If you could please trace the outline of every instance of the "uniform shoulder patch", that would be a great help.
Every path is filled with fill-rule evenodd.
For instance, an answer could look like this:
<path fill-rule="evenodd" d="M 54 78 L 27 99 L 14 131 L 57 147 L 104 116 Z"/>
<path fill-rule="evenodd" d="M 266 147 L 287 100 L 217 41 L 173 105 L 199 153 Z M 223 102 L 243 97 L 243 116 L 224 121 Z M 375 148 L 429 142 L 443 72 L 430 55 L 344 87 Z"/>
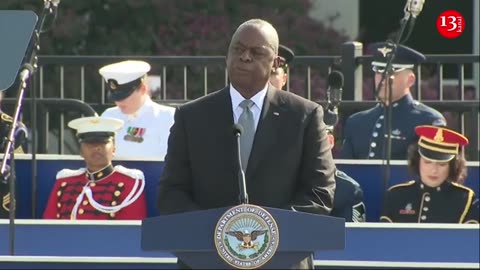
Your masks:
<path fill-rule="evenodd" d="M 62 169 L 61 171 L 57 172 L 56 179 L 62 179 L 64 178 L 77 176 L 85 173 L 86 171 L 86 169 L 85 168 L 81 168 L 76 170 L 68 169 Z"/>
<path fill-rule="evenodd" d="M 127 168 L 121 165 L 117 165 L 114 167 L 115 171 L 130 177 L 135 179 L 139 179 L 144 180 L 144 175 L 142 171 L 137 169 L 133 169 Z"/>
<path fill-rule="evenodd" d="M 410 180 L 412 181 L 409 181 L 405 183 L 398 184 L 390 187 L 388 190 L 388 191 L 399 188 L 403 187 L 407 187 L 412 186 L 415 182 L 415 180 Z"/>

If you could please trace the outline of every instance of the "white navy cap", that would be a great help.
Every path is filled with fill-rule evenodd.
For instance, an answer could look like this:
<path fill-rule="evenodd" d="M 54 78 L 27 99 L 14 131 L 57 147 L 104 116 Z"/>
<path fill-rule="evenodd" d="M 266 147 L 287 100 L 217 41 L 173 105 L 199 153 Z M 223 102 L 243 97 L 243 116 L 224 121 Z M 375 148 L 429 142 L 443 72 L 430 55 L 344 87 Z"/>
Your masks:
<path fill-rule="evenodd" d="M 114 101 L 119 101 L 124 99 L 131 95 L 141 84 L 146 74 L 150 71 L 151 67 L 147 62 L 135 60 L 127 60 L 121 62 L 110 64 L 100 68 L 99 73 L 104 79 L 107 84 L 108 89 L 110 98 Z"/>
<path fill-rule="evenodd" d="M 92 116 L 94 117 L 84 117 L 75 119 L 69 122 L 68 125 L 71 128 L 77 131 L 76 135 L 80 143 L 83 142 L 105 142 L 110 140 L 114 137 L 116 132 L 123 127 L 123 121 L 118 119 L 106 117 Z"/>

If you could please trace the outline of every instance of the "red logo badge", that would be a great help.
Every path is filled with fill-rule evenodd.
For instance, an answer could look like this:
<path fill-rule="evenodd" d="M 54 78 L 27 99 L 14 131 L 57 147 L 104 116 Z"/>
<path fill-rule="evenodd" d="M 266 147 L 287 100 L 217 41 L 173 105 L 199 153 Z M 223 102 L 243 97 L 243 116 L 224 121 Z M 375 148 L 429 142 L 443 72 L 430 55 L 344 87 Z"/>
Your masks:
<path fill-rule="evenodd" d="M 446 10 L 439 15 L 436 22 L 436 26 L 439 33 L 446 38 L 452 39 L 456 38 L 462 34 L 465 28 L 465 22 L 464 18 L 461 13 L 455 10 Z"/>

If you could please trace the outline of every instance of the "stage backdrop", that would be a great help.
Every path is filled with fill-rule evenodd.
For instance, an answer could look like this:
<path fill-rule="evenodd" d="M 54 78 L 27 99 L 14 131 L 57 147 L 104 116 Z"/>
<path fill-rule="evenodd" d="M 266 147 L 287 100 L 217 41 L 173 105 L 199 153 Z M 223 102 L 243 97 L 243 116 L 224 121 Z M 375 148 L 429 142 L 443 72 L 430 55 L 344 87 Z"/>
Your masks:
<path fill-rule="evenodd" d="M 79 156 L 61 155 L 37 155 L 36 165 L 37 169 L 37 174 L 36 197 L 32 190 L 32 164 L 31 155 L 16 155 L 17 199 L 17 217 L 25 219 L 32 218 L 41 218 L 43 212 L 51 189 L 55 180 L 56 173 L 63 168 L 76 169 L 84 166 L 84 162 Z M 383 184 L 383 175 L 385 166 L 382 165 L 382 161 L 377 161 L 367 160 L 363 161 L 357 160 L 336 160 L 337 167 L 345 172 L 358 181 L 363 188 L 367 213 L 367 221 L 373 222 L 378 221 L 380 215 Z M 148 205 L 148 216 L 154 216 L 158 215 L 156 204 L 157 184 L 160 178 L 164 165 L 163 161 L 149 161 L 121 160 L 114 161 L 114 165 L 120 164 L 126 167 L 139 169 L 144 172 L 146 180 L 146 193 Z M 391 161 L 389 186 L 413 179 L 409 173 L 405 162 L 401 161 Z M 465 185 L 473 189 L 478 197 L 479 191 L 479 162 L 468 162 L 469 167 L 468 176 Z"/>

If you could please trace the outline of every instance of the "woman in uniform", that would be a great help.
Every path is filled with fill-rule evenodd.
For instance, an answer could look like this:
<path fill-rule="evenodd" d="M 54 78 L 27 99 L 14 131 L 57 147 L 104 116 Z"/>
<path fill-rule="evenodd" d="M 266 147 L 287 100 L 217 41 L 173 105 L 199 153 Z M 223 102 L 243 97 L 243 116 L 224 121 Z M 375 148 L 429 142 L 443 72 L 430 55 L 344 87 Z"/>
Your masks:
<path fill-rule="evenodd" d="M 462 155 L 461 147 L 468 144 L 468 139 L 463 135 L 447 128 L 426 125 L 416 127 L 415 131 L 419 138 L 418 143 L 411 146 L 408 157 L 408 165 L 411 172 L 418 176 L 418 180 L 414 180 L 401 184 L 393 186 L 387 191 L 383 212 L 380 221 L 387 222 L 434 223 L 479 223 L 479 215 L 478 200 L 476 200 L 474 191 L 462 185 L 467 174 L 466 161 Z"/>

